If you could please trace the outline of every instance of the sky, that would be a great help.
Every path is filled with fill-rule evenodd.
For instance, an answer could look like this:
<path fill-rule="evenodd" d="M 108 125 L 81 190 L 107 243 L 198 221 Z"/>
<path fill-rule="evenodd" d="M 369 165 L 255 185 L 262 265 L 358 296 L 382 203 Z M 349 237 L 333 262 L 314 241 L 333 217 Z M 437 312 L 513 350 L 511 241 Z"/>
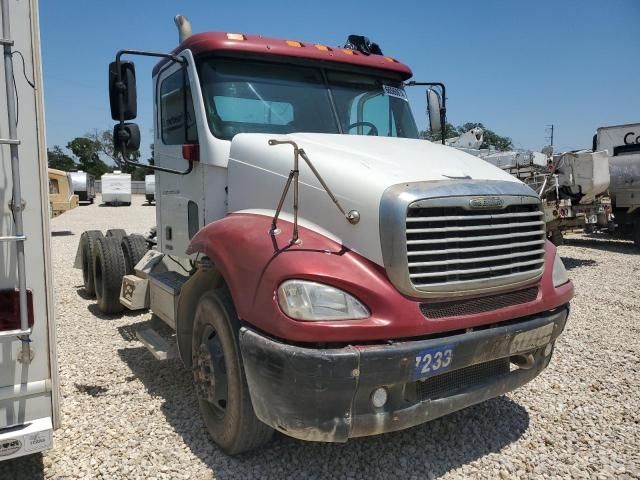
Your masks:
<path fill-rule="evenodd" d="M 554 124 L 556 152 L 590 147 L 594 130 L 600 126 L 640 122 L 640 0 L 436 1 L 423 0 L 350 2 L 329 0 L 292 2 L 283 0 L 218 2 L 204 1 L 139 0 L 123 2 L 64 0 L 41 0 L 40 15 L 48 146 L 65 146 L 69 140 L 93 130 L 111 129 L 107 84 L 108 65 L 120 48 L 170 52 L 177 44 L 177 30 L 172 20 L 177 12 L 190 18 L 194 32 L 219 31 L 259 34 L 337 46 L 342 45 L 349 34 L 363 34 L 381 46 L 383 52 L 411 66 L 416 81 L 441 81 L 447 85 L 448 121 L 455 125 L 478 121 L 499 134 L 511 137 L 518 148 L 539 149 L 548 143 L 547 125 Z M 152 142 L 151 69 L 154 61 L 135 58 L 138 83 L 138 117 L 144 146 Z M 408 88 L 411 105 L 419 127 L 424 130 L 426 122 L 424 89 Z"/>

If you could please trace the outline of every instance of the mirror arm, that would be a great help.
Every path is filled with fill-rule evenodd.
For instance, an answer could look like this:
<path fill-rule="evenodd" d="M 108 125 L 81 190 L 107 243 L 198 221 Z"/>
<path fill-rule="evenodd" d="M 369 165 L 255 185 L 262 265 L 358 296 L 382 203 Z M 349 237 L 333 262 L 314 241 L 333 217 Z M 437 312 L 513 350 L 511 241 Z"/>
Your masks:
<path fill-rule="evenodd" d="M 442 127 L 442 136 L 441 143 L 445 146 L 446 122 L 446 88 L 444 83 L 440 82 L 422 82 L 410 81 L 403 84 L 408 87 L 417 86 L 434 86 L 439 87 L 442 91 L 442 105 L 440 111 L 440 119 Z"/>
<path fill-rule="evenodd" d="M 119 108 L 120 114 L 119 123 L 122 128 L 125 124 L 124 115 L 124 97 L 125 89 L 122 81 L 121 60 L 122 55 L 126 54 L 153 57 L 167 58 L 177 63 L 181 64 L 184 68 L 187 64 L 187 60 L 183 57 L 172 54 L 145 51 L 131 50 L 119 50 L 116 55 L 116 84 L 119 91 Z M 188 167 L 184 170 L 179 170 L 153 165 L 145 165 L 138 162 L 131 161 L 127 158 L 126 151 L 126 139 L 120 138 L 120 151 L 124 164 L 136 167 L 144 167 L 152 170 L 181 175 L 187 175 L 193 170 L 193 160 L 188 160 Z"/>

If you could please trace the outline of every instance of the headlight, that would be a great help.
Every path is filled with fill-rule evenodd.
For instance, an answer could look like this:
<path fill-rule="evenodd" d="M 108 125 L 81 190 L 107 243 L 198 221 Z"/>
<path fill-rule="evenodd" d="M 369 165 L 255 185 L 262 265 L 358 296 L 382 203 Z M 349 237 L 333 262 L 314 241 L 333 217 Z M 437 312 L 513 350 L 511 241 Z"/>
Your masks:
<path fill-rule="evenodd" d="M 568 274 L 566 269 L 559 255 L 556 253 L 553 266 L 552 280 L 553 280 L 554 287 L 558 287 L 568 282 L 569 280 Z"/>
<path fill-rule="evenodd" d="M 324 321 L 367 318 L 370 314 L 367 308 L 359 301 L 349 294 L 339 289 L 326 285 L 314 282 L 299 280 L 289 280 L 282 283 L 278 289 L 278 298 L 281 309 L 290 317 L 298 320 L 313 321 Z"/>

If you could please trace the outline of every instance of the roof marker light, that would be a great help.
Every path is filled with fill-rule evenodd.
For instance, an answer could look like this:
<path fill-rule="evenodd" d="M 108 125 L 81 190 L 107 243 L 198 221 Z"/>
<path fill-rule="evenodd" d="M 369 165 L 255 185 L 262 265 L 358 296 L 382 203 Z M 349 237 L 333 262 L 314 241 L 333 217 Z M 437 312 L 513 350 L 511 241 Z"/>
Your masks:
<path fill-rule="evenodd" d="M 322 51 L 329 51 L 333 50 L 329 47 L 324 45 L 318 44 L 314 44 L 315 48 Z"/>
<path fill-rule="evenodd" d="M 303 45 L 301 42 L 297 41 L 290 40 L 286 40 L 286 44 L 289 46 L 294 47 L 303 47 Z"/>
<path fill-rule="evenodd" d="M 393 63 L 397 63 L 397 60 L 396 60 L 391 57 L 384 57 L 386 61 Z"/>
<path fill-rule="evenodd" d="M 356 55 L 356 52 L 354 50 L 348 49 L 342 49 L 342 52 L 348 55 Z"/>
<path fill-rule="evenodd" d="M 246 40 L 246 38 L 243 34 L 233 33 L 226 33 L 227 39 L 232 40 L 242 41 Z"/>

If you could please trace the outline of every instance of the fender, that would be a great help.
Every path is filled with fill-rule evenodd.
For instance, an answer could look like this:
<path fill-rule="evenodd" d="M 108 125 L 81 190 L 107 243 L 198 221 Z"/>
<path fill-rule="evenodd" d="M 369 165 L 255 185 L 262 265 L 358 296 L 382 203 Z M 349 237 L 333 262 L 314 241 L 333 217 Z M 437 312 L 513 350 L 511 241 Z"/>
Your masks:
<path fill-rule="evenodd" d="M 194 237 L 187 250 L 188 254 L 201 253 L 211 260 L 228 286 L 240 319 L 275 337 L 290 341 L 315 343 L 376 341 L 430 335 L 504 321 L 546 311 L 568 303 L 574 294 L 571 282 L 558 288 L 553 288 L 551 276 L 555 247 L 547 242 L 545 271 L 539 282 L 539 294 L 534 301 L 477 314 L 427 320 L 420 310 L 420 304 L 427 300 L 410 298 L 403 295 L 391 284 L 383 268 L 323 235 L 299 226 L 301 243 L 289 245 L 292 234 L 292 224 L 281 219 L 278 223 L 280 234 L 270 235 L 271 217 L 250 213 L 237 213 L 203 227 Z M 292 278 L 309 280 L 331 285 L 351 293 L 369 308 L 371 315 L 368 319 L 313 322 L 297 321 L 287 316 L 281 311 L 277 299 L 277 289 L 282 282 Z"/>

